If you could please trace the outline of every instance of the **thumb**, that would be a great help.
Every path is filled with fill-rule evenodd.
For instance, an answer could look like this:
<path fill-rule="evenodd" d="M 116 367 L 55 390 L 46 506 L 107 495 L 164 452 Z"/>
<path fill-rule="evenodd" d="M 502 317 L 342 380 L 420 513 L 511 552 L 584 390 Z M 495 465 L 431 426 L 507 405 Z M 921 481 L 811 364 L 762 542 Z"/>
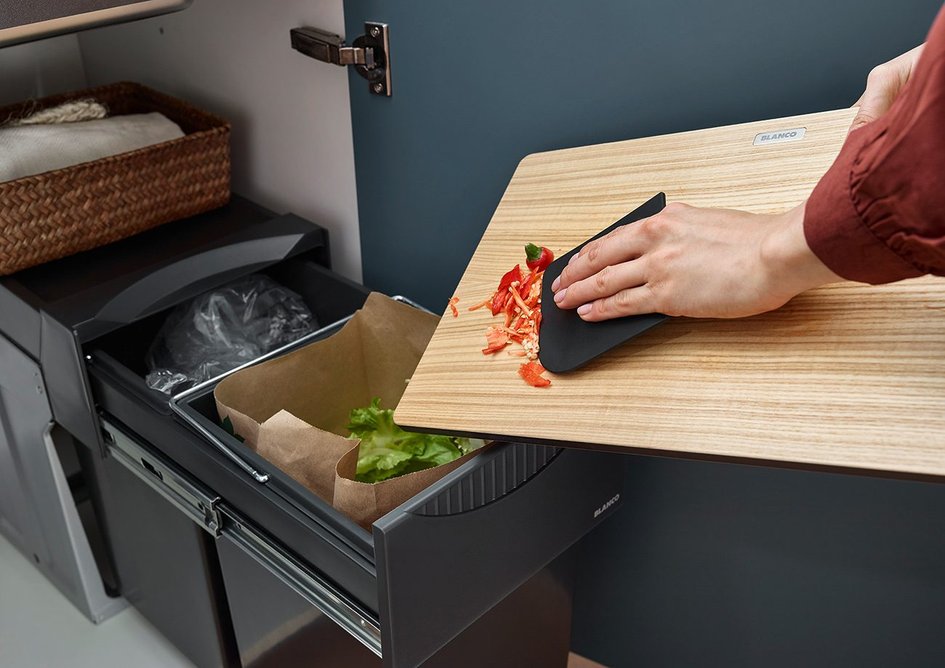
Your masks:
<path fill-rule="evenodd" d="M 886 67 L 881 65 L 873 69 L 868 76 L 866 87 L 863 93 L 853 106 L 860 108 L 850 127 L 851 132 L 874 121 L 886 113 L 892 104 L 898 92 L 898 80 L 890 73 Z"/>
<path fill-rule="evenodd" d="M 858 107 L 858 111 L 851 124 L 849 131 L 850 133 L 874 121 L 884 114 L 892 104 L 886 94 L 875 87 L 871 89 L 869 83 L 867 88 L 858 100 L 854 103 L 853 107 Z"/>
<path fill-rule="evenodd" d="M 873 112 L 870 107 L 863 107 L 862 98 L 853 105 L 853 107 L 859 107 L 858 111 L 851 124 L 848 132 L 852 132 L 870 123 L 876 119 L 879 116 Z"/>

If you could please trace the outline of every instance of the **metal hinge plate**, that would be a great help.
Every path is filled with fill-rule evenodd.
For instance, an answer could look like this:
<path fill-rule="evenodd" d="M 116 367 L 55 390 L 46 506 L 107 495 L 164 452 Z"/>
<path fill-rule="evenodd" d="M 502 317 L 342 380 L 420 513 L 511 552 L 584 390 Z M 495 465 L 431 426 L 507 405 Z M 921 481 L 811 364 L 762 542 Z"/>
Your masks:
<path fill-rule="evenodd" d="M 391 96 L 391 81 L 389 28 L 387 24 L 374 22 L 365 22 L 365 34 L 356 38 L 350 46 L 346 45 L 343 38 L 336 34 L 313 27 L 298 27 L 290 30 L 291 47 L 317 60 L 342 66 L 354 66 L 357 72 L 368 81 L 370 93 L 377 95 Z"/>

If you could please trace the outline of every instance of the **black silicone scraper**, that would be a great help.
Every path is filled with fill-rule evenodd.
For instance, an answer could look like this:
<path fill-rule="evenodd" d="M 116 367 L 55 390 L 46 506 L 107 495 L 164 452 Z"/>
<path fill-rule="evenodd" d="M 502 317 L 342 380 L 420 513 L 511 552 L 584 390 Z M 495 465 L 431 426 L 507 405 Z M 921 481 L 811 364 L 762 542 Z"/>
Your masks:
<path fill-rule="evenodd" d="M 668 316 L 661 314 L 636 315 L 600 322 L 587 322 L 581 319 L 574 309 L 559 309 L 554 302 L 551 285 L 567 265 L 571 257 L 577 253 L 588 243 L 619 227 L 654 215 L 665 207 L 665 194 L 661 192 L 609 227 L 553 262 L 546 269 L 543 277 L 542 294 L 542 317 L 539 334 L 539 360 L 547 370 L 557 373 L 576 369 L 607 351 L 640 334 L 665 320 Z"/>

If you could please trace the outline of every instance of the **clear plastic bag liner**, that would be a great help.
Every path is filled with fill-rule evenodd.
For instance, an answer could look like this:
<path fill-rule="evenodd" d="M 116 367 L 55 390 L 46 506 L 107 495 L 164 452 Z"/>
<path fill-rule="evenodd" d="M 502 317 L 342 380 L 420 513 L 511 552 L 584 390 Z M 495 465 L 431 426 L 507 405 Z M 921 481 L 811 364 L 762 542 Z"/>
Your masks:
<path fill-rule="evenodd" d="M 300 296 L 264 275 L 253 274 L 197 297 L 190 302 L 179 306 L 170 313 L 149 349 L 146 361 L 149 372 L 145 380 L 150 388 L 169 394 L 176 393 L 258 358 L 315 330 L 319 324 Z"/>

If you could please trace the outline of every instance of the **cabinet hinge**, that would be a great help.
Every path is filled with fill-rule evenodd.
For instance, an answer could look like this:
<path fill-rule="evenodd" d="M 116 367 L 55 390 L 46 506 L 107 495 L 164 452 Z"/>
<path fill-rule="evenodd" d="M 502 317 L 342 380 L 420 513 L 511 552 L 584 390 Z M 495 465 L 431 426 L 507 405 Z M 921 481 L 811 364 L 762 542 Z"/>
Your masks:
<path fill-rule="evenodd" d="M 391 89 L 389 31 L 387 23 L 365 22 L 365 34 L 356 38 L 349 47 L 341 36 L 313 27 L 298 27 L 290 30 L 291 46 L 303 54 L 321 61 L 342 66 L 354 66 L 357 72 L 368 81 L 370 93 L 390 97 Z"/>

